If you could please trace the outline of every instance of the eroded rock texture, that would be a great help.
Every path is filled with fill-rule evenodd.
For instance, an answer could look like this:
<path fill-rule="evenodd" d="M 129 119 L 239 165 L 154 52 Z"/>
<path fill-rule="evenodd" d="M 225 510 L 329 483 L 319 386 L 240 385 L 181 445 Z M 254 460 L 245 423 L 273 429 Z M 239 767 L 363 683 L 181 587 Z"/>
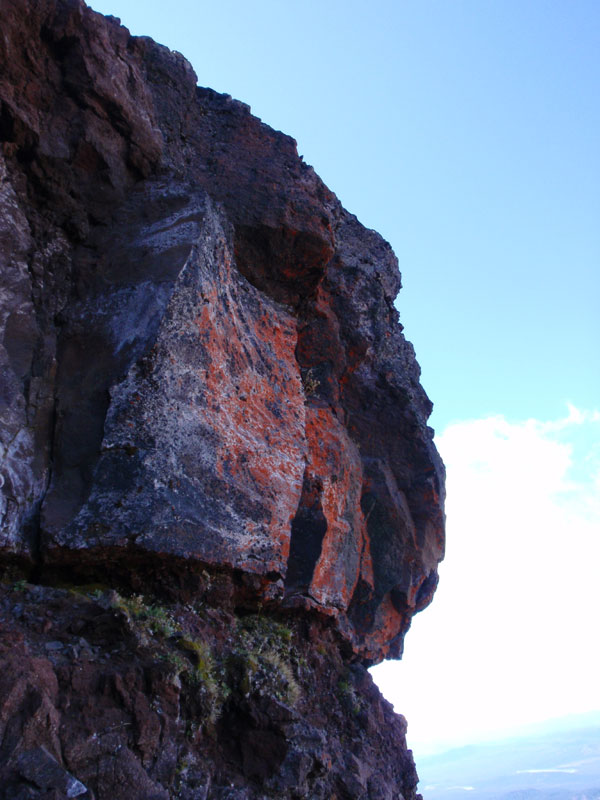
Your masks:
<path fill-rule="evenodd" d="M 283 798 L 389 800 L 414 799 L 417 777 L 411 755 L 404 742 L 406 723 L 379 694 L 364 666 L 343 662 L 333 631 L 320 625 L 318 618 L 296 616 L 282 624 L 266 614 L 238 616 L 210 598 L 217 586 L 198 592 L 194 604 L 145 605 L 138 596 L 127 600 L 113 592 L 81 593 L 19 583 L 0 589 L 0 742 L 0 799 L 5 800 L 77 797 L 104 800 L 259 800 Z"/>
<path fill-rule="evenodd" d="M 224 588 L 214 601 L 234 614 L 256 612 L 313 622 L 331 631 L 345 660 L 366 665 L 399 653 L 412 616 L 432 599 L 443 549 L 443 470 L 426 421 L 432 407 L 419 382 L 419 369 L 392 305 L 401 284 L 396 260 L 388 244 L 357 221 L 298 156 L 294 140 L 261 123 L 244 104 L 196 85 L 196 75 L 183 57 L 148 39 L 131 37 L 116 19 L 98 16 L 78 0 L 15 0 L 0 3 L 0 283 L 0 484 L 0 556 L 5 567 L 19 568 L 34 582 L 92 582 L 187 603 L 205 591 L 207 576 Z M 33 739 L 59 759 L 60 748 Z M 385 797 L 364 788 L 352 797 Z"/>

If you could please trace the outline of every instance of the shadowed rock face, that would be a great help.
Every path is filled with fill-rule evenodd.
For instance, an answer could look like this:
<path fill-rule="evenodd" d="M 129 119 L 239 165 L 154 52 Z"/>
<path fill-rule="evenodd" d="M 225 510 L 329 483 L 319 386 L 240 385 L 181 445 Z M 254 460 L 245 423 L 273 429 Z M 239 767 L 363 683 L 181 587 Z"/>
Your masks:
<path fill-rule="evenodd" d="M 144 606 L 137 597 L 126 600 L 112 591 L 94 594 L 18 583 L 0 586 L 0 799 L 4 800 L 35 800 L 80 797 L 84 800 L 300 800 L 343 800 L 416 800 L 417 773 L 405 742 L 406 723 L 379 694 L 364 666 L 344 663 L 333 629 L 320 626 L 318 617 L 296 615 L 283 625 L 268 614 L 238 616 L 213 603 L 202 606 L 174 603 L 166 607 Z"/>
<path fill-rule="evenodd" d="M 431 406 L 419 383 L 419 369 L 392 304 L 401 286 L 397 262 L 388 244 L 357 221 L 298 156 L 294 140 L 263 125 L 244 104 L 196 85 L 196 76 L 183 57 L 92 12 L 79 0 L 15 0 L 0 4 L 0 580 L 0 800 L 42 798 L 235 800 L 383 800 L 416 800 L 417 775 L 405 739 L 406 724 L 376 692 L 365 667 L 400 652 L 412 616 L 432 599 L 443 549 L 443 469 L 426 423 Z"/>
<path fill-rule="evenodd" d="M 329 619 L 356 658 L 368 664 L 399 654 L 412 614 L 431 600 L 443 551 L 443 469 L 426 422 L 432 406 L 419 383 L 419 369 L 392 304 L 401 285 L 396 260 L 388 244 L 357 221 L 298 156 L 294 140 L 259 122 L 245 105 L 197 85 L 191 66 L 179 55 L 147 39 L 132 37 L 115 19 L 99 17 L 78 0 L 17 0 L 3 6 L 0 45 L 0 184 L 1 534 L 2 559 L 28 565 L 44 580 L 66 572 L 89 580 L 110 572 L 121 585 L 192 593 L 203 572 L 228 577 L 233 604 L 310 613 Z"/>

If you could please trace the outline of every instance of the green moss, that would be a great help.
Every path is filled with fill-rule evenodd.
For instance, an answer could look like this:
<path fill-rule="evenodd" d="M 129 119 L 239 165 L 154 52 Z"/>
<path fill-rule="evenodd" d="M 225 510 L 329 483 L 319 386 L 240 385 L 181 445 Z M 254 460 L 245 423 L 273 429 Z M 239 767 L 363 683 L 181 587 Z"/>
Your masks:
<path fill-rule="evenodd" d="M 273 668 L 272 681 L 274 685 L 274 693 L 276 697 L 290 706 L 295 706 L 300 699 L 301 691 L 299 686 L 295 679 L 292 669 L 291 664 L 276 653 L 264 655 L 265 662 Z"/>
<path fill-rule="evenodd" d="M 249 642 L 255 647 L 262 649 L 284 649 L 288 648 L 292 640 L 292 632 L 289 628 L 270 617 L 259 614 L 243 617 L 240 621 L 238 629 L 238 633 L 243 641 Z"/>
<path fill-rule="evenodd" d="M 224 703 L 230 695 L 230 690 L 220 671 L 209 645 L 205 642 L 186 636 L 184 636 L 177 641 L 177 645 L 188 657 L 192 662 L 185 671 L 183 675 L 185 681 L 200 701 L 206 722 L 213 726 L 222 712 Z"/>
<path fill-rule="evenodd" d="M 158 654 L 158 658 L 168 664 L 171 673 L 174 678 L 179 679 L 183 673 L 187 671 L 189 664 L 178 653 L 168 650 Z"/>
<path fill-rule="evenodd" d="M 300 698 L 301 692 L 294 673 L 294 668 L 298 663 L 298 656 L 292 644 L 293 635 L 290 629 L 272 618 L 258 614 L 245 617 L 239 620 L 234 651 L 230 660 L 230 681 L 237 691 L 246 696 L 254 692 L 272 696 L 291 706 L 296 705 Z"/>
<path fill-rule="evenodd" d="M 337 693 L 341 703 L 348 708 L 355 716 L 359 714 L 362 709 L 360 699 L 357 695 L 348 677 L 339 680 L 337 686 Z"/>
<path fill-rule="evenodd" d="M 131 623 L 137 624 L 145 633 L 164 638 L 168 638 L 181 629 L 174 619 L 170 611 L 162 606 L 149 604 L 142 595 L 135 595 L 126 599 L 114 591 L 111 601 L 112 607 L 121 611 Z"/>
<path fill-rule="evenodd" d="M 184 637 L 178 641 L 178 646 L 187 653 L 186 654 L 190 655 L 194 663 L 194 667 L 193 674 L 196 680 L 207 685 L 215 683 L 214 673 L 215 671 L 215 663 L 209 646 L 202 641 Z"/>
<path fill-rule="evenodd" d="M 301 691 L 297 678 L 301 659 L 295 648 L 293 631 L 280 621 L 262 614 L 248 615 L 237 619 L 226 642 L 221 642 L 216 650 L 210 642 L 198 637 L 197 628 L 200 616 L 196 607 L 188 606 L 179 613 L 142 595 L 124 596 L 102 585 L 97 584 L 69 588 L 74 592 L 91 598 L 107 609 L 117 612 L 136 640 L 137 646 L 144 649 L 145 655 L 165 664 L 175 685 L 184 693 L 190 731 L 198 731 L 203 728 L 210 734 L 232 694 L 239 700 L 252 694 L 272 697 L 293 707 L 300 701 Z"/>

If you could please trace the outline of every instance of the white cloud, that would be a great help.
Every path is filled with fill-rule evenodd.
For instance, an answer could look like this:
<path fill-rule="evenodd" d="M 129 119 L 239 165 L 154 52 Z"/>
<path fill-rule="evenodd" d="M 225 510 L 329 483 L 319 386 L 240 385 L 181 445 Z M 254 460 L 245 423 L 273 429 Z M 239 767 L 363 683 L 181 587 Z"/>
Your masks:
<path fill-rule="evenodd" d="M 558 420 L 512 422 L 498 416 L 450 424 L 436 440 L 447 467 L 447 557 L 440 569 L 440 586 L 432 606 L 416 618 L 406 640 L 404 661 L 375 668 L 374 675 L 384 693 L 409 721 L 409 744 L 423 752 L 439 742 L 460 743 L 538 720 L 599 708 L 598 673 L 600 668 L 598 570 L 600 559 L 600 414 L 569 407 L 567 416 Z"/>

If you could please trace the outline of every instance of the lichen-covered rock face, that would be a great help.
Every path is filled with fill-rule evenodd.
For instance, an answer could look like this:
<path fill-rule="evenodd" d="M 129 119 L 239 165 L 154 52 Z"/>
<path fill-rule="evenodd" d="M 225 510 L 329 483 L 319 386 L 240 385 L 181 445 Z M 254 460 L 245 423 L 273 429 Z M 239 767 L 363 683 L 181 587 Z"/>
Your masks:
<path fill-rule="evenodd" d="M 232 603 L 327 618 L 354 658 L 368 664 L 399 653 L 412 615 L 432 599 L 443 549 L 443 470 L 426 421 L 432 407 L 419 383 L 419 369 L 392 304 L 401 285 L 397 262 L 388 244 L 357 221 L 298 156 L 294 140 L 263 125 L 243 104 L 196 85 L 196 76 L 183 57 L 147 39 L 132 37 L 115 19 L 98 16 L 78 0 L 17 0 L 3 5 L 0 44 L 0 166 L 1 558 L 28 566 L 38 578 L 66 572 L 91 579 L 108 573 L 132 588 L 153 581 L 172 592 L 192 593 L 204 573 L 227 577 Z"/>

